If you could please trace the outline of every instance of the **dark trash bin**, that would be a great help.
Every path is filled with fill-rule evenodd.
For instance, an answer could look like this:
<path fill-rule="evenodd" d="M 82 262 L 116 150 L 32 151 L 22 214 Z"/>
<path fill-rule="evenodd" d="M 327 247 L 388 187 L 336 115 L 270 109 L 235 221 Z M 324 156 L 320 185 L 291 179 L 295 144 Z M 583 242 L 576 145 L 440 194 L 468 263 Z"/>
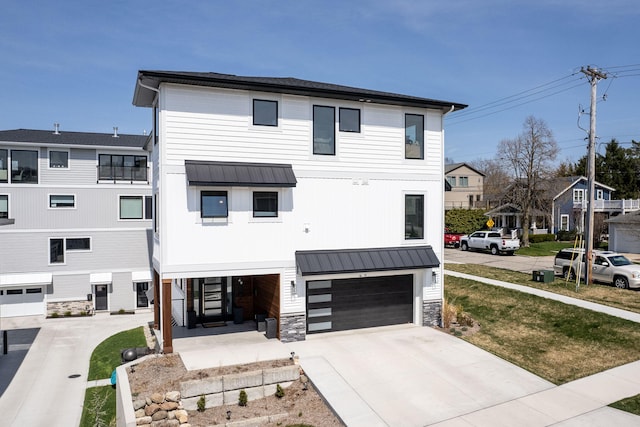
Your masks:
<path fill-rule="evenodd" d="M 276 318 L 267 318 L 265 319 L 266 325 L 266 337 L 270 339 L 272 338 L 276 338 L 277 334 L 277 322 Z"/>
<path fill-rule="evenodd" d="M 266 314 L 262 313 L 259 313 L 255 314 L 255 319 L 257 327 L 258 332 L 265 332 L 266 330 L 266 323 L 265 325 Z"/>
<path fill-rule="evenodd" d="M 196 328 L 197 319 L 196 318 L 196 314 L 195 310 L 191 310 L 187 311 L 187 327 L 188 329 L 192 329 Z"/>

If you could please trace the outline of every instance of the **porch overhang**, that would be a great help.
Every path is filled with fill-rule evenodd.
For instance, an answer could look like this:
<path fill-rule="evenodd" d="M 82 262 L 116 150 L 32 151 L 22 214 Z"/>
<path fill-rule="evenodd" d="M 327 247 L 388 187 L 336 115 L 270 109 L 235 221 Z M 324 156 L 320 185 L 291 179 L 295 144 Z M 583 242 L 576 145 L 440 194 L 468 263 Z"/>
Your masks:
<path fill-rule="evenodd" d="M 94 285 L 95 284 L 108 284 L 112 283 L 112 273 L 91 273 L 90 276 L 90 284 Z"/>
<path fill-rule="evenodd" d="M 6 287 L 28 285 L 47 285 L 52 283 L 52 273 L 28 273 L 26 274 L 12 274 L 0 275 L 0 287 Z"/>
<path fill-rule="evenodd" d="M 407 247 L 370 248 L 360 249 L 327 250 L 297 251 L 295 255 L 298 271 L 302 276 L 306 276 L 363 272 L 408 270 L 439 267 L 440 263 L 431 246 L 413 246 Z"/>
<path fill-rule="evenodd" d="M 295 187 L 297 183 L 296 177 L 290 164 L 279 164 L 232 162 L 194 161 L 187 160 L 185 163 L 186 174 L 189 185 L 194 186 L 237 186 L 260 187 Z"/>

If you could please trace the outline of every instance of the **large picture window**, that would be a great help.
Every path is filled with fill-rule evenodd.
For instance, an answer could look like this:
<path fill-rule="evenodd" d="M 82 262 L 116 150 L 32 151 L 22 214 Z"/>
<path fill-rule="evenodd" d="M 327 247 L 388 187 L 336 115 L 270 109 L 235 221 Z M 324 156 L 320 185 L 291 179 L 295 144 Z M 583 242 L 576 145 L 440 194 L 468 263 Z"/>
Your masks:
<path fill-rule="evenodd" d="M 253 192 L 253 217 L 278 217 L 278 192 Z"/>
<path fill-rule="evenodd" d="M 324 155 L 335 155 L 335 107 L 319 106 L 313 106 L 313 154 Z"/>
<path fill-rule="evenodd" d="M 119 219 L 134 219 L 138 220 L 145 219 L 151 219 L 152 213 L 152 196 L 120 196 L 119 209 Z"/>
<path fill-rule="evenodd" d="M 8 195 L 0 195 L 0 219 L 7 219 L 8 217 L 9 212 L 8 205 Z"/>
<path fill-rule="evenodd" d="M 405 195 L 405 239 L 424 239 L 424 195 Z"/>
<path fill-rule="evenodd" d="M 38 183 L 38 152 L 29 150 L 11 150 L 11 183 Z"/>
<path fill-rule="evenodd" d="M 270 126 L 278 126 L 278 105 L 277 101 L 263 100 L 253 99 L 253 125 Z"/>
<path fill-rule="evenodd" d="M 106 180 L 147 181 L 147 156 L 101 154 L 99 154 L 99 180 Z"/>
<path fill-rule="evenodd" d="M 424 115 L 406 114 L 405 117 L 405 159 L 424 159 Z"/>
<path fill-rule="evenodd" d="M 351 132 L 360 133 L 360 109 L 344 108 L 339 108 L 339 128 L 340 132 Z"/>
<path fill-rule="evenodd" d="M 0 182 L 8 182 L 8 150 L 6 150 L 0 149 Z"/>
<path fill-rule="evenodd" d="M 226 191 L 201 191 L 201 218 L 224 218 L 228 217 L 228 197 Z"/>

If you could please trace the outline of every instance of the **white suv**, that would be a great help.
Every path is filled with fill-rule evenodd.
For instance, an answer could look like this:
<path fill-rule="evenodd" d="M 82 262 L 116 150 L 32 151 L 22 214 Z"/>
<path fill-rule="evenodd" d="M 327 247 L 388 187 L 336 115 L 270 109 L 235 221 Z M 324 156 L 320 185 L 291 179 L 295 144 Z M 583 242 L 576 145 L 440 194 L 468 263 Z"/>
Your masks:
<path fill-rule="evenodd" d="M 594 281 L 613 285 L 619 288 L 625 289 L 632 288 L 636 289 L 640 287 L 640 265 L 635 264 L 623 255 L 616 252 L 608 251 L 593 251 L 594 257 L 592 265 L 592 277 Z M 580 271 L 580 276 L 584 278 L 584 272 L 585 266 L 583 253 L 570 264 L 567 274 L 572 278 L 576 276 L 576 271 Z"/>

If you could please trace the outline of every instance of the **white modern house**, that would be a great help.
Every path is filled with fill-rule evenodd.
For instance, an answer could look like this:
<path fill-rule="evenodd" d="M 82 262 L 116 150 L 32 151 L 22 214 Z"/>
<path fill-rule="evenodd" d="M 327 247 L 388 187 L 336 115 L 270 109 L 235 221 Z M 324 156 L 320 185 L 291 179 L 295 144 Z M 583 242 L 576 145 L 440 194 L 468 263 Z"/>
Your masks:
<path fill-rule="evenodd" d="M 133 310 L 150 306 L 145 293 L 151 281 L 151 264 L 150 257 L 152 204 L 148 154 L 143 148 L 148 136 L 108 134 L 61 131 L 57 125 L 54 130 L 35 130 L 21 129 L 0 131 L 0 317 L 33 315 L 76 314 L 101 311 Z"/>
<path fill-rule="evenodd" d="M 440 324 L 443 295 L 442 278 L 444 177 L 444 115 L 466 107 L 462 104 L 291 78 L 249 77 L 212 73 L 157 71 L 139 71 L 132 103 L 152 110 L 153 132 L 146 148 L 152 153 L 154 206 L 153 251 L 155 325 L 162 350 L 172 352 L 172 322 L 190 328 L 217 325 L 229 320 L 242 321 L 265 317 L 281 341 L 303 340 L 307 334 L 402 323 L 433 325 Z"/>

